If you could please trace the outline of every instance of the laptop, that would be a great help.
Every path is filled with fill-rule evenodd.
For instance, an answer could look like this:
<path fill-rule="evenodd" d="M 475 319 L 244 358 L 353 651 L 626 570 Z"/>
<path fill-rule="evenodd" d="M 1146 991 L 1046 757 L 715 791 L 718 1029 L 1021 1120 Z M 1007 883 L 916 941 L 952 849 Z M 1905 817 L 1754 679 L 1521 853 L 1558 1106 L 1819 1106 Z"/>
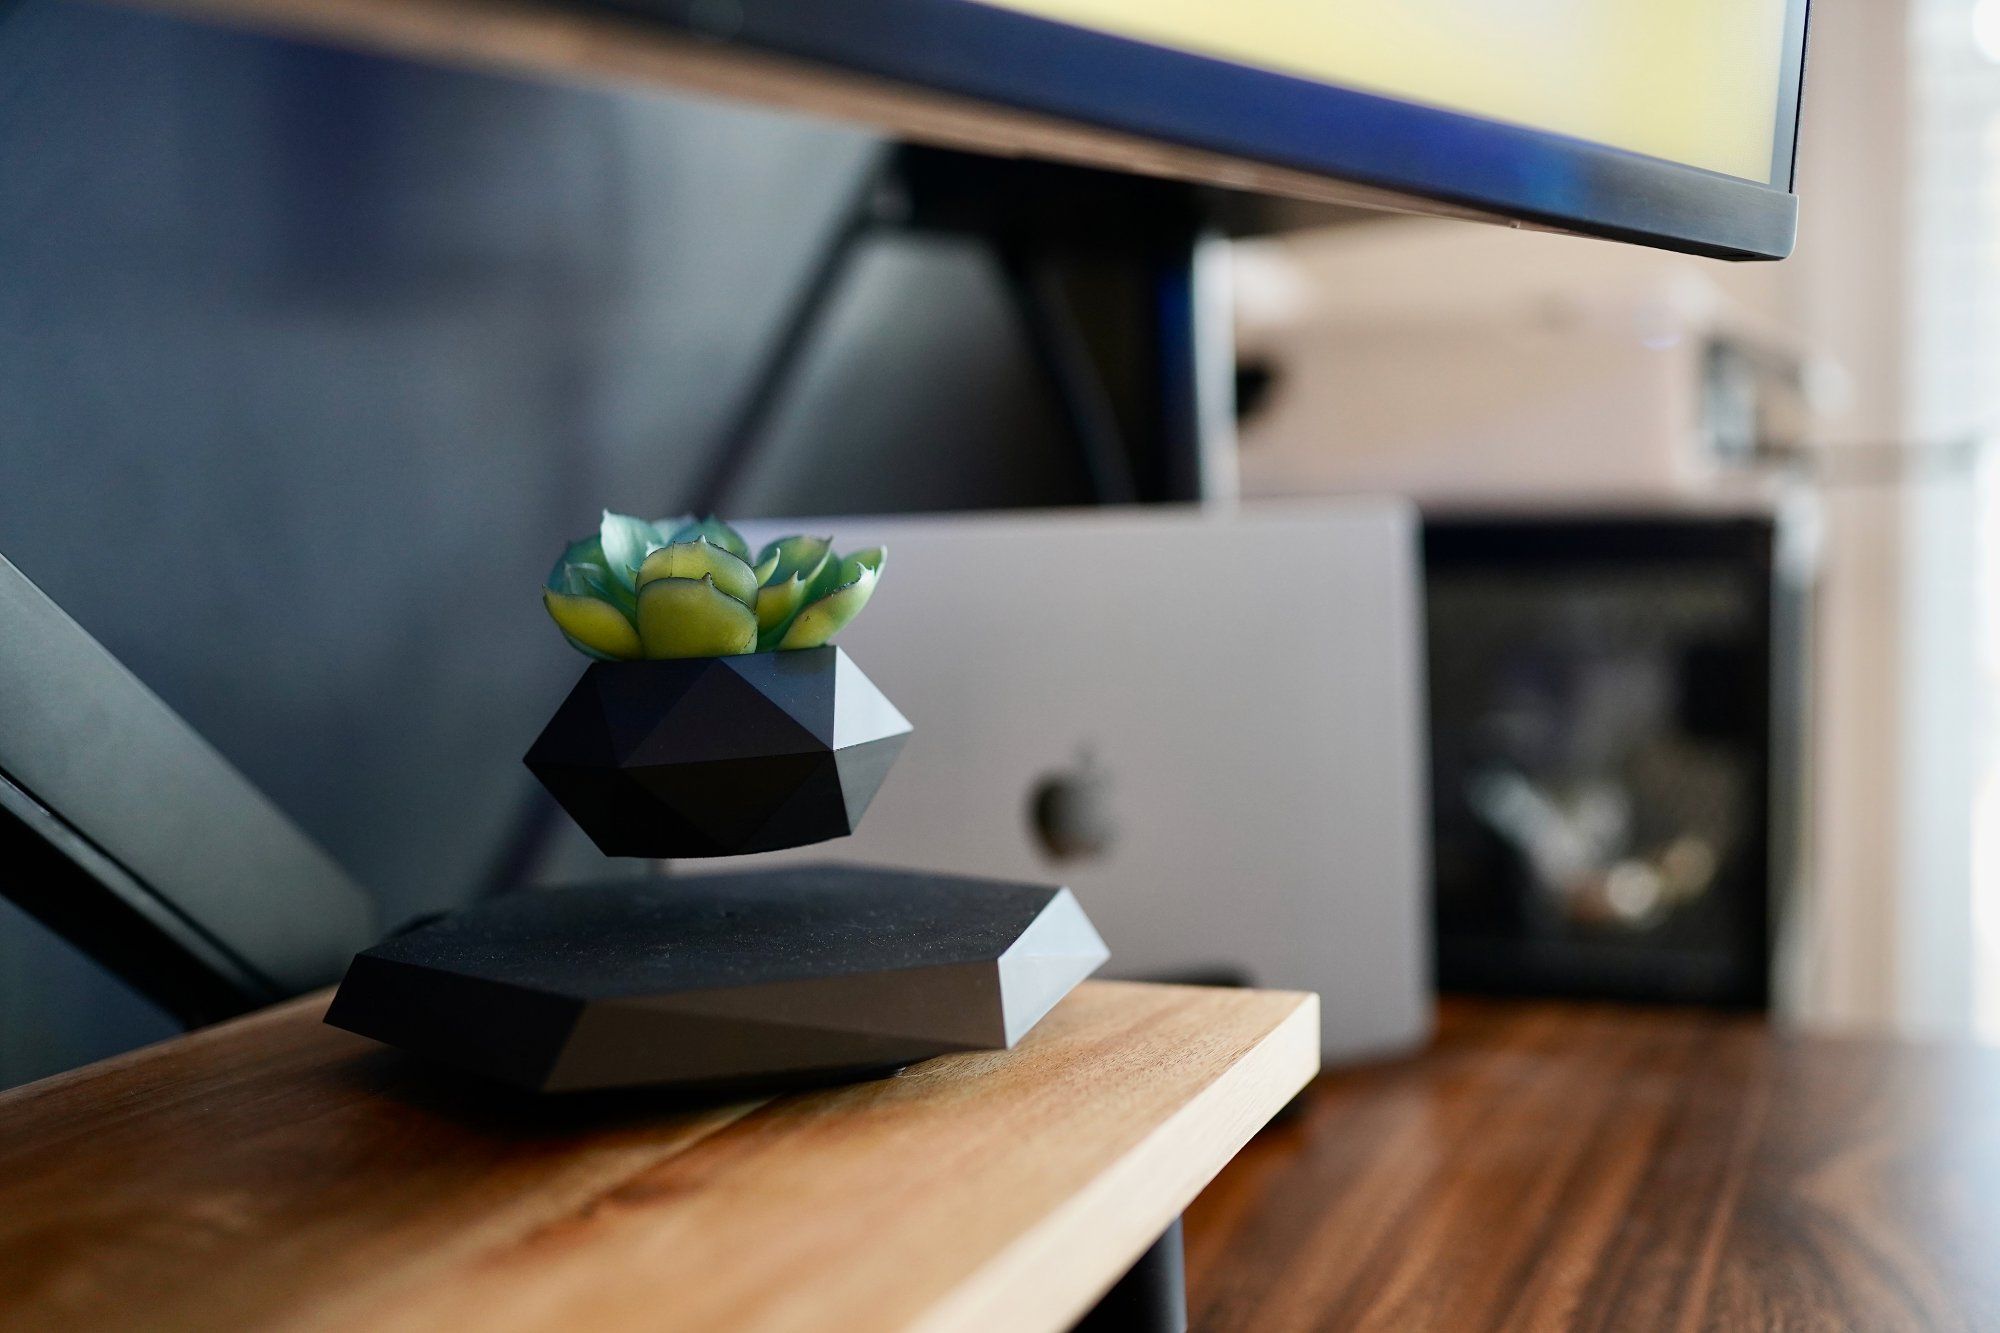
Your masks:
<path fill-rule="evenodd" d="M 1084 904 L 1112 951 L 1104 975 L 1310 989 L 1322 995 L 1327 1057 L 1345 1059 L 1396 1052 L 1425 1040 L 1431 1021 L 1424 701 L 1418 520 L 1406 503 L 1350 499 L 1241 509 L 1135 508 L 919 517 L 817 518 L 745 525 L 754 545 L 784 531 L 832 532 L 841 551 L 886 543 L 890 555 L 877 596 L 837 641 L 913 723 L 915 731 L 855 836 L 767 857 L 677 864 L 730 870 L 779 859 L 874 863 L 1068 884 Z"/>

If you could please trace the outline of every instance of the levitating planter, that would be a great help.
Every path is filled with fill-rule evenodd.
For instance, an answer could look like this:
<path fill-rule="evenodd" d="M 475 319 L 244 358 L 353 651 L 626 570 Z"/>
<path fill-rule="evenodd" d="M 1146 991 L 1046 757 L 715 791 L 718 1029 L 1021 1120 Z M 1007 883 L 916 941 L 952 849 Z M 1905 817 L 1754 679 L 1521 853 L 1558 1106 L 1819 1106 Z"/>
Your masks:
<path fill-rule="evenodd" d="M 825 646 L 797 651 L 720 658 L 596 663 L 589 667 L 525 757 L 528 766 L 602 852 L 616 856 L 691 858 L 768 851 L 825 841 L 853 833 L 911 730 L 909 723 L 839 648 Z"/>
<path fill-rule="evenodd" d="M 515 893 L 396 936 L 356 957 L 328 1013 L 329 1023 L 537 1092 L 646 1086 L 763 1087 L 875 1076 L 948 1051 L 1010 1047 L 1108 954 L 1067 888 L 877 869 L 814 867 Z M 854 832 L 912 727 L 830 638 L 866 606 L 886 560 L 880 547 L 837 559 L 827 539 L 787 537 L 752 557 L 739 535 L 717 520 L 650 523 L 606 512 L 598 535 L 573 544 L 556 564 L 543 599 L 570 644 L 594 659 L 527 754 L 526 764 L 605 854 L 650 858 L 716 857 L 807 845 Z"/>

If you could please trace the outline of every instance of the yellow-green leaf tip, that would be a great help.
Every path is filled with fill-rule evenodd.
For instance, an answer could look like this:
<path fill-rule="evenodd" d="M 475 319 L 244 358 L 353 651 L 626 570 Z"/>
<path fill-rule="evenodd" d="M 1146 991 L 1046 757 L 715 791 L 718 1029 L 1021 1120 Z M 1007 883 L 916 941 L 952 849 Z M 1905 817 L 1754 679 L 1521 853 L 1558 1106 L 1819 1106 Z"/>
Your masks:
<path fill-rule="evenodd" d="M 545 607 L 569 643 L 590 657 L 611 660 L 716 656 L 823 646 L 865 607 L 879 579 L 886 551 L 872 547 L 841 559 L 834 556 L 831 538 L 792 535 L 766 545 L 753 560 L 746 542 L 731 526 L 716 517 L 644 520 L 605 509 L 596 533 L 570 544 L 554 564 L 543 591 Z"/>

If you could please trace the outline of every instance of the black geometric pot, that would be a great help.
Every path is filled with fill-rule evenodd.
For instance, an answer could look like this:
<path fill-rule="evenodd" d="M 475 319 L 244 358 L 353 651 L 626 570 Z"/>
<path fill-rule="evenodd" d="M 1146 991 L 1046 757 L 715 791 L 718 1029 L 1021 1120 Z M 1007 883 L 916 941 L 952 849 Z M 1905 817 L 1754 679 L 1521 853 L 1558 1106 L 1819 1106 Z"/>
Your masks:
<path fill-rule="evenodd" d="M 909 723 L 837 646 L 727 657 L 592 663 L 524 758 L 528 767 L 605 854 L 617 856 L 677 858 L 735 855 L 811 844 L 852 833 L 912 729 Z"/>

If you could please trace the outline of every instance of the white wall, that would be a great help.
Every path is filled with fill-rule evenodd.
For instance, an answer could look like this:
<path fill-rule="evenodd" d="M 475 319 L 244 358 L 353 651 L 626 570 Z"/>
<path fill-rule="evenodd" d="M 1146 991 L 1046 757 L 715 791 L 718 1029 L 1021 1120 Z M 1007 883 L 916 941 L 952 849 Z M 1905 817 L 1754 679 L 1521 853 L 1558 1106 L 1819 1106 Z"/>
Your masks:
<path fill-rule="evenodd" d="M 1815 901 L 1792 956 L 1797 1012 L 1821 1026 L 1892 1027 L 1898 1019 L 1901 744 L 1905 506 L 1900 487 L 1842 482 L 1824 487 L 1825 544 L 1817 647 L 1814 863 Z M 1836 358 L 1847 374 L 1852 401 L 1844 413 L 1822 424 L 1822 444 L 1833 450 L 1902 440 L 1908 424 L 1908 18 L 1905 0 L 1817 0 L 1813 7 L 1798 182 L 1802 205 L 1799 247 L 1782 274 L 1781 308 L 1808 344 Z"/>

